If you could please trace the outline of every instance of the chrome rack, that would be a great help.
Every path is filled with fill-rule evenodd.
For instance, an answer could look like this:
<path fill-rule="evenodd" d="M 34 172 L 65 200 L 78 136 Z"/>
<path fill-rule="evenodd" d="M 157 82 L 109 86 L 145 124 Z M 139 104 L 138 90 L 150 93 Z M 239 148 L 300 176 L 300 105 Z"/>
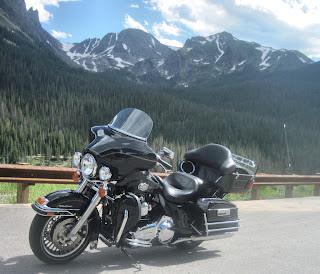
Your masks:
<path fill-rule="evenodd" d="M 232 158 L 236 164 L 243 165 L 251 168 L 255 168 L 256 166 L 253 160 L 248 159 L 238 155 L 234 154 L 232 154 Z"/>

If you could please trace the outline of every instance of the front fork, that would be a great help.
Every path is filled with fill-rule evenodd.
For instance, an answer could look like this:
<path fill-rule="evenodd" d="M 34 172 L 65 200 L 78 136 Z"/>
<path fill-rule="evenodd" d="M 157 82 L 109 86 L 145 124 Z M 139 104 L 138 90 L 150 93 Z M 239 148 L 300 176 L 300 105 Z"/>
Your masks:
<path fill-rule="evenodd" d="M 95 208 L 97 207 L 101 200 L 101 198 L 99 195 L 99 189 L 93 186 L 90 188 L 93 189 L 96 193 L 92 199 L 90 204 L 84 213 L 80 218 L 76 224 L 73 228 L 68 235 L 68 238 L 71 239 L 75 236 L 82 227 L 89 217 Z M 88 181 L 84 178 L 78 187 L 75 192 L 82 193 L 88 183 Z"/>

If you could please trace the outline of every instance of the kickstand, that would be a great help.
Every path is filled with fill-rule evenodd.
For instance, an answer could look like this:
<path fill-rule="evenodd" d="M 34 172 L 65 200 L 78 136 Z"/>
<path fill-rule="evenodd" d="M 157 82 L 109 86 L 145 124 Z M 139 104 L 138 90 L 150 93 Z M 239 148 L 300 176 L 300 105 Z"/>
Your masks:
<path fill-rule="evenodd" d="M 121 249 L 125 255 L 129 257 L 134 263 L 135 264 L 133 264 L 135 268 L 139 271 L 143 270 L 142 269 L 142 268 L 138 260 L 137 260 L 127 251 L 126 247 L 121 247 Z"/>

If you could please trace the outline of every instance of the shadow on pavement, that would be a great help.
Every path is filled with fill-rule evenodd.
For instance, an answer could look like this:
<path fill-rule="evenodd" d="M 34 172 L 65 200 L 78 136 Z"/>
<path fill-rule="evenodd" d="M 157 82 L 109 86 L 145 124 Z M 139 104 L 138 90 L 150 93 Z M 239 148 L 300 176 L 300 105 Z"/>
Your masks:
<path fill-rule="evenodd" d="M 0 256 L 0 273 L 100 273 L 106 271 L 117 271 L 135 272 L 136 270 L 133 266 L 133 262 L 117 248 L 100 248 L 92 252 L 86 251 L 74 260 L 69 263 L 61 265 L 49 265 L 42 262 L 33 255 L 29 255 L 19 256 L 4 260 Z M 129 253 L 133 255 L 140 263 L 145 271 L 150 266 L 163 267 L 173 265 L 177 265 L 211 258 L 220 257 L 218 250 L 211 251 L 201 247 L 198 247 L 191 251 L 180 250 L 175 248 L 159 247 L 155 247 L 151 248 L 144 248 L 132 250 L 128 249 Z"/>

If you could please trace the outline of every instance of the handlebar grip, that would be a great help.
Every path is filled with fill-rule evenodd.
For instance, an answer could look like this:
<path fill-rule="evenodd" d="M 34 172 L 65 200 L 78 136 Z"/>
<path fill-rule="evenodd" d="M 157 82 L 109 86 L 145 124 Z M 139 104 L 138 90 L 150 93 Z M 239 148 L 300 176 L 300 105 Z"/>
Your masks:
<path fill-rule="evenodd" d="M 172 165 L 171 165 L 164 161 L 160 158 L 158 158 L 158 162 L 162 165 L 167 169 L 171 169 L 170 170 L 172 169 Z"/>

